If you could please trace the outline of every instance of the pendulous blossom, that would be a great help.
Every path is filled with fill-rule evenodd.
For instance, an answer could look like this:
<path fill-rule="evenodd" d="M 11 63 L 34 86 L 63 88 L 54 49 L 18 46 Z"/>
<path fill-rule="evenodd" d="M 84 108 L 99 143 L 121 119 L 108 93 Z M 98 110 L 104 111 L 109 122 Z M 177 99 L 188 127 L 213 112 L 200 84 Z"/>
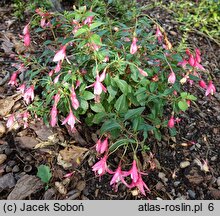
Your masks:
<path fill-rule="evenodd" d="M 57 108 L 54 104 L 53 106 L 50 113 L 51 118 L 50 123 L 51 126 L 54 127 L 55 127 L 55 126 L 57 123 L 57 112 L 58 114 Z"/>
<path fill-rule="evenodd" d="M 168 126 L 169 128 L 173 128 L 175 124 L 175 120 L 173 116 L 172 115 L 168 122 Z"/>
<path fill-rule="evenodd" d="M 66 56 L 66 49 L 67 45 L 63 45 L 65 46 L 62 46 L 60 50 L 56 53 L 53 59 L 54 62 L 58 62 L 63 60 Z"/>
<path fill-rule="evenodd" d="M 76 121 L 80 122 L 74 115 L 70 109 L 69 115 L 64 119 L 63 123 L 62 121 L 62 125 L 63 125 L 67 123 L 69 126 L 70 124 L 71 130 L 72 131 L 74 131 L 75 127 L 75 125 Z"/>
<path fill-rule="evenodd" d="M 27 104 L 28 104 L 32 101 L 34 100 L 34 86 L 33 85 L 28 88 L 26 90 L 23 96 L 24 99 Z"/>
<path fill-rule="evenodd" d="M 17 86 L 18 85 L 17 80 L 17 76 L 19 72 L 17 71 L 13 73 L 8 84 L 12 85 L 13 86 Z"/>
<path fill-rule="evenodd" d="M 77 110 L 79 107 L 79 102 L 76 96 L 76 94 L 73 86 L 71 89 L 70 100 L 71 98 L 71 103 L 74 109 Z"/>
<path fill-rule="evenodd" d="M 133 37 L 132 42 L 130 49 L 130 53 L 133 54 L 135 54 L 136 53 L 138 49 L 137 44 L 138 39 L 135 37 Z"/>
<path fill-rule="evenodd" d="M 15 120 L 15 115 L 13 114 L 11 114 L 8 119 L 6 125 L 7 128 L 9 128 L 14 124 Z"/>
<path fill-rule="evenodd" d="M 172 70 L 168 77 L 168 83 L 174 84 L 176 80 L 176 76 L 174 72 Z"/>
<path fill-rule="evenodd" d="M 163 36 L 161 32 L 159 27 L 157 26 L 156 34 L 156 38 L 157 38 L 159 43 L 162 43 L 163 37 Z"/>
<path fill-rule="evenodd" d="M 30 46 L 30 41 L 31 43 L 29 28 L 29 24 L 28 24 L 24 27 L 23 32 L 24 37 L 23 35 L 24 42 L 24 46 L 28 46 L 26 47 Z"/>
<path fill-rule="evenodd" d="M 138 69 L 139 73 L 144 76 L 148 76 L 147 72 L 146 72 L 143 70 L 139 68 Z"/>
<path fill-rule="evenodd" d="M 115 172 L 114 172 L 110 174 L 114 174 L 110 182 L 110 185 L 113 185 L 115 189 L 115 192 L 117 192 L 118 188 L 118 183 L 121 182 L 127 186 L 128 188 L 129 186 L 124 179 L 125 176 L 126 178 L 129 174 L 128 172 L 124 171 L 121 170 L 121 165 L 119 165 Z"/>
<path fill-rule="evenodd" d="M 26 86 L 24 83 L 19 87 L 16 89 L 21 92 L 23 94 L 24 94 Z"/>
<path fill-rule="evenodd" d="M 208 88 L 207 87 L 207 86 L 204 80 L 200 80 L 199 82 L 199 86 L 204 89 Z"/>
<path fill-rule="evenodd" d="M 94 165 L 93 165 L 92 169 L 97 175 L 101 177 L 103 175 L 110 170 L 108 169 L 107 164 L 107 153 L 103 158 Z"/>
<path fill-rule="evenodd" d="M 209 94 L 213 95 L 216 91 L 216 89 L 212 82 L 213 81 L 209 81 L 205 94 L 205 96 L 208 96 Z"/>
<path fill-rule="evenodd" d="M 106 138 L 102 143 L 101 139 L 98 140 L 96 144 L 96 149 L 97 153 L 102 154 L 108 150 L 108 138 Z"/>

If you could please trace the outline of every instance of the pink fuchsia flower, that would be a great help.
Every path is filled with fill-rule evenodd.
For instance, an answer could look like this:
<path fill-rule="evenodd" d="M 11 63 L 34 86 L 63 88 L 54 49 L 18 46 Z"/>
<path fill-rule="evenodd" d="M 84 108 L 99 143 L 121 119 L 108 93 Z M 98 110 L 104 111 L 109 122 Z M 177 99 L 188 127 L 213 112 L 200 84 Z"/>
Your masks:
<path fill-rule="evenodd" d="M 199 82 L 199 86 L 204 89 L 208 88 L 207 87 L 207 86 L 204 80 L 200 80 Z"/>
<path fill-rule="evenodd" d="M 213 81 L 209 81 L 209 83 L 206 90 L 205 95 L 206 96 L 210 95 L 209 94 L 213 95 L 216 91 L 216 89 L 212 82 Z"/>
<path fill-rule="evenodd" d="M 133 54 L 135 54 L 136 53 L 138 49 L 137 44 L 138 39 L 135 37 L 133 37 L 132 42 L 130 49 L 130 53 Z"/>
<path fill-rule="evenodd" d="M 60 99 L 60 93 L 57 93 L 54 97 L 54 106 L 57 107 L 57 105 Z"/>
<path fill-rule="evenodd" d="M 76 94 L 73 86 L 71 89 L 70 99 L 71 97 L 71 103 L 74 109 L 77 110 L 79 107 L 79 102 L 76 96 Z"/>
<path fill-rule="evenodd" d="M 201 56 L 200 58 L 201 53 L 199 49 L 197 48 L 196 47 L 195 52 L 196 53 L 195 58 L 196 62 L 200 63 L 201 61 Z"/>
<path fill-rule="evenodd" d="M 8 84 L 12 85 L 13 86 L 17 86 L 18 85 L 17 80 L 17 76 L 19 72 L 17 71 L 13 73 Z"/>
<path fill-rule="evenodd" d="M 157 26 L 156 34 L 156 38 L 157 38 L 159 43 L 162 43 L 163 37 L 163 36 L 160 30 L 159 26 Z"/>
<path fill-rule="evenodd" d="M 15 121 L 15 115 L 13 114 L 11 114 L 8 119 L 6 125 L 7 128 L 11 128 L 13 125 Z"/>
<path fill-rule="evenodd" d="M 108 169 L 107 164 L 107 153 L 103 158 L 94 165 L 93 165 L 92 169 L 97 175 L 101 177 L 103 175 L 110 170 Z"/>
<path fill-rule="evenodd" d="M 84 26 L 86 24 L 88 24 L 89 27 L 92 23 L 92 19 L 93 21 L 94 16 L 90 16 L 86 18 L 83 22 Z"/>
<path fill-rule="evenodd" d="M 182 60 L 184 61 L 178 62 L 178 64 L 176 65 L 180 66 L 185 69 L 187 64 L 188 64 L 188 61 L 184 59 Z"/>
<path fill-rule="evenodd" d="M 58 62 L 63 60 L 66 56 L 66 49 L 67 45 L 63 45 L 65 46 L 62 46 L 60 50 L 56 53 L 53 59 L 54 62 Z"/>
<path fill-rule="evenodd" d="M 59 60 L 54 70 L 55 73 L 57 73 L 61 70 L 62 62 L 60 61 Z"/>
<path fill-rule="evenodd" d="M 51 126 L 54 127 L 56 126 L 57 122 L 57 112 L 58 114 L 57 108 L 54 104 L 53 106 L 50 113 L 51 118 L 50 123 Z"/>
<path fill-rule="evenodd" d="M 53 82 L 54 82 L 55 85 L 57 82 L 58 82 L 61 75 L 62 74 L 60 74 L 56 76 Z"/>
<path fill-rule="evenodd" d="M 139 176 L 138 172 L 139 172 L 137 168 L 136 160 L 133 160 L 132 166 L 129 172 L 128 170 L 128 172 L 130 175 L 133 183 L 136 183 L 138 180 Z"/>
<path fill-rule="evenodd" d="M 124 184 L 128 187 L 129 187 L 129 186 L 124 179 L 125 176 L 126 178 L 129 174 L 128 172 L 124 171 L 121 170 L 121 165 L 119 165 L 115 172 L 111 173 L 114 174 L 110 182 L 110 185 L 114 185 L 115 190 L 117 193 L 118 187 L 118 183 L 121 182 Z"/>
<path fill-rule="evenodd" d="M 175 124 L 175 120 L 173 116 L 172 115 L 168 122 L 168 126 L 169 128 L 173 128 Z"/>
<path fill-rule="evenodd" d="M 35 10 L 36 13 L 41 16 L 41 20 L 40 24 L 43 29 L 44 27 L 49 25 L 50 24 L 49 20 L 46 24 L 46 22 L 48 18 L 49 16 L 50 18 L 50 13 L 48 12 L 44 12 L 39 8 Z"/>
<path fill-rule="evenodd" d="M 29 25 L 28 23 L 24 28 L 23 31 L 23 33 L 24 37 L 23 35 L 24 41 L 24 46 L 30 46 L 30 42 L 31 42 L 30 38 Z"/>
<path fill-rule="evenodd" d="M 108 136 L 102 143 L 101 139 L 98 140 L 96 144 L 96 149 L 97 153 L 102 154 L 108 150 Z"/>
<path fill-rule="evenodd" d="M 16 89 L 21 92 L 23 94 L 24 94 L 26 86 L 27 85 L 23 84 L 21 86 Z"/>
<path fill-rule="evenodd" d="M 34 100 L 34 86 L 33 85 L 28 88 L 26 90 L 23 96 L 24 99 L 27 104 L 28 104 L 32 101 Z"/>
<path fill-rule="evenodd" d="M 138 69 L 139 73 L 144 76 L 148 76 L 147 72 L 146 72 L 143 70 L 139 68 Z"/>
<path fill-rule="evenodd" d="M 72 132 L 73 130 L 74 132 L 75 126 L 76 121 L 80 122 L 74 115 L 70 109 L 69 115 L 66 117 L 62 123 L 62 125 L 66 124 L 66 122 L 69 126 L 70 124 L 71 130 Z"/>
<path fill-rule="evenodd" d="M 130 184 L 130 188 L 135 187 L 137 187 L 141 193 L 145 196 L 146 196 L 145 190 L 146 188 L 147 192 L 150 192 L 150 190 L 143 180 L 142 177 L 141 173 L 138 173 L 138 178 L 136 183 L 134 182 L 132 182 L 131 186 Z"/>
<path fill-rule="evenodd" d="M 174 72 L 172 70 L 168 77 L 168 83 L 174 84 L 176 80 L 176 76 Z"/>
<path fill-rule="evenodd" d="M 24 128 L 25 130 L 28 126 L 28 119 L 30 115 L 28 111 L 26 111 L 22 114 L 24 123 Z"/>

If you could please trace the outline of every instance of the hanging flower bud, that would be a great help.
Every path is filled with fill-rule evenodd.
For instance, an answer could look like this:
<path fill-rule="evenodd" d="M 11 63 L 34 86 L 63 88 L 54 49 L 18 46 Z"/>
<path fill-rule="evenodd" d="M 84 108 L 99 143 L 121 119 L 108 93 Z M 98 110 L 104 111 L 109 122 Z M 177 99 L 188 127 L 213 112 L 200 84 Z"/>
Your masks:
<path fill-rule="evenodd" d="M 208 83 L 207 89 L 205 93 L 205 96 L 208 96 L 209 94 L 213 95 L 216 91 L 216 89 L 212 82 L 213 81 L 209 81 L 209 85 Z"/>
<path fill-rule="evenodd" d="M 56 53 L 53 59 L 54 62 L 61 61 L 66 57 L 66 46 L 68 45 L 63 45 L 65 46 L 62 46 L 60 50 Z"/>
<path fill-rule="evenodd" d="M 137 44 L 138 39 L 135 37 L 133 37 L 132 43 L 130 48 L 130 52 L 131 54 L 135 54 L 137 52 L 138 48 L 136 42 Z"/>
<path fill-rule="evenodd" d="M 168 83 L 174 84 L 176 80 L 176 77 L 174 72 L 172 70 L 168 77 Z"/>
<path fill-rule="evenodd" d="M 168 126 L 169 128 L 173 128 L 175 124 L 175 120 L 173 116 L 172 115 L 168 122 Z"/>

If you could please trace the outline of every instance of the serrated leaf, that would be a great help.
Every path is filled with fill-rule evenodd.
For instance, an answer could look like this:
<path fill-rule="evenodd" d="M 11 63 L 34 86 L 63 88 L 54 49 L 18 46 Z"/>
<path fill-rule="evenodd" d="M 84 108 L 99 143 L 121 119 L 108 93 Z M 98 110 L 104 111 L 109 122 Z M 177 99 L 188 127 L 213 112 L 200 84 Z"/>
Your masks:
<path fill-rule="evenodd" d="M 100 130 L 101 134 L 103 134 L 108 131 L 111 131 L 116 129 L 120 129 L 121 127 L 118 122 L 115 121 L 117 120 L 112 119 L 107 121 L 102 125 L 102 126 Z"/>
<path fill-rule="evenodd" d="M 124 120 L 131 119 L 137 116 L 140 116 L 144 110 L 146 108 L 144 107 L 138 107 L 140 108 L 132 109 L 128 110 L 128 111 L 125 115 Z"/>
<path fill-rule="evenodd" d="M 182 100 L 178 102 L 178 106 L 182 111 L 186 111 L 188 109 L 188 105 L 186 101 L 184 100 Z"/>
<path fill-rule="evenodd" d="M 50 180 L 52 176 L 50 169 L 50 167 L 45 165 L 40 165 L 38 168 L 37 176 L 41 179 L 41 181 L 45 183 L 49 183 Z"/>

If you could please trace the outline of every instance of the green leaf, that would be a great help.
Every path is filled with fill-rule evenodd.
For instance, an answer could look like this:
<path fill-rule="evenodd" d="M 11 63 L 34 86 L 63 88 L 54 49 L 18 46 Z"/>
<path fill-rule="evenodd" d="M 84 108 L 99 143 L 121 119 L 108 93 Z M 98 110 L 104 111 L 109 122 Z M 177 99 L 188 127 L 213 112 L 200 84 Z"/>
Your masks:
<path fill-rule="evenodd" d="M 136 141 L 132 139 L 121 139 L 117 141 L 110 146 L 109 151 L 111 152 L 118 149 L 118 148 L 122 146 L 127 145 L 130 143 L 136 143 Z"/>
<path fill-rule="evenodd" d="M 109 96 L 107 100 L 109 104 L 113 99 L 114 99 L 117 93 L 117 89 L 116 91 L 112 86 L 108 86 L 107 89 L 107 90 L 109 94 Z"/>
<path fill-rule="evenodd" d="M 118 78 L 119 77 L 115 77 L 113 80 L 115 81 L 118 87 L 121 91 L 123 94 L 127 95 L 129 88 L 127 82 Z"/>
<path fill-rule="evenodd" d="M 87 101 L 82 99 L 80 101 L 80 108 L 79 106 L 80 109 L 79 110 L 80 114 L 85 114 L 87 111 L 89 107 L 89 105 Z"/>
<path fill-rule="evenodd" d="M 192 101 L 198 100 L 196 99 L 198 98 L 193 95 L 189 95 L 191 94 L 187 95 L 187 99 L 190 100 L 194 100 Z"/>
<path fill-rule="evenodd" d="M 88 31 L 88 27 L 86 26 L 81 27 L 83 28 L 78 29 L 76 33 L 75 32 L 74 37 L 76 37 Z"/>
<path fill-rule="evenodd" d="M 95 114 L 92 121 L 94 124 L 98 124 L 105 120 L 105 117 L 108 115 L 105 113 L 101 112 L 96 114 Z"/>
<path fill-rule="evenodd" d="M 101 134 L 103 135 L 105 132 L 110 131 L 117 129 L 120 129 L 121 127 L 118 122 L 114 119 L 112 119 L 107 121 L 106 121 L 102 126 L 100 130 Z"/>
<path fill-rule="evenodd" d="M 186 101 L 187 100 L 182 100 L 178 102 L 178 106 L 182 111 L 186 111 L 188 109 L 188 105 Z"/>
<path fill-rule="evenodd" d="M 150 92 L 152 93 L 157 89 L 158 85 L 156 82 L 151 82 L 150 85 Z"/>
<path fill-rule="evenodd" d="M 124 120 L 131 119 L 137 116 L 140 116 L 144 110 L 146 108 L 144 107 L 138 107 L 140 108 L 132 109 L 128 110 L 128 111 L 125 115 Z"/>
<path fill-rule="evenodd" d="M 189 78 L 194 81 L 199 81 L 201 79 L 199 77 L 189 74 Z"/>
<path fill-rule="evenodd" d="M 177 133 L 176 128 L 169 128 L 170 136 L 172 137 L 176 136 Z"/>
<path fill-rule="evenodd" d="M 95 97 L 94 94 L 88 91 L 84 91 L 81 96 L 84 100 L 90 100 L 94 98 Z"/>
<path fill-rule="evenodd" d="M 40 165 L 38 168 L 37 176 L 41 179 L 41 181 L 45 183 L 49 183 L 50 180 L 52 176 L 50 169 L 50 167 L 45 165 Z"/>
<path fill-rule="evenodd" d="M 105 109 L 101 103 L 95 103 L 94 105 L 90 105 L 91 109 L 95 112 L 97 113 L 104 112 L 105 112 Z"/>
<path fill-rule="evenodd" d="M 99 22 L 95 22 L 91 24 L 90 27 L 91 30 L 100 26 L 104 24 L 105 23 Z"/>
<path fill-rule="evenodd" d="M 91 43 L 93 43 L 97 45 L 101 45 L 100 46 L 102 45 L 101 38 L 100 36 L 96 34 L 92 34 L 92 36 L 90 38 Z"/>
<path fill-rule="evenodd" d="M 123 93 L 117 100 L 115 103 L 114 108 L 115 106 L 115 108 L 118 112 L 122 112 L 127 111 L 128 107 L 126 100 L 126 97 Z"/>

